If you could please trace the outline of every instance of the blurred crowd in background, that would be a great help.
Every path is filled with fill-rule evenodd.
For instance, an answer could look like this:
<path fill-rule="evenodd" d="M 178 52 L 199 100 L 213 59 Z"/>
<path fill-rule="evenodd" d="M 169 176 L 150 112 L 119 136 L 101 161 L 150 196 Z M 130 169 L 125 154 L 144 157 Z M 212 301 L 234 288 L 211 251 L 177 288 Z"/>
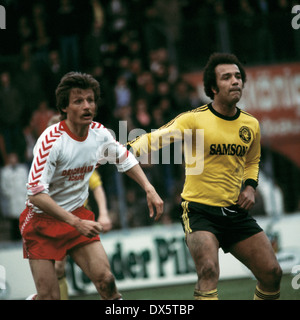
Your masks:
<path fill-rule="evenodd" d="M 298 1 L 284 0 L 121 0 L 55 0 L 47 1 L 21 0 L 7 0 L 0 3 L 6 8 L 6 30 L 1 30 L 0 69 L 0 170 L 9 168 L 9 174 L 1 175 L 2 202 L 0 212 L 0 220 L 6 217 L 9 210 L 16 211 L 16 217 L 23 210 L 27 175 L 32 159 L 32 149 L 37 139 L 46 127 L 50 118 L 56 114 L 55 99 L 55 90 L 61 77 L 68 71 L 78 71 L 90 73 L 99 81 L 101 88 L 101 100 L 96 120 L 113 130 L 119 141 L 120 121 L 127 121 L 127 132 L 138 127 L 147 131 L 160 127 L 179 113 L 204 104 L 199 99 L 196 89 L 184 80 L 182 76 L 185 72 L 202 70 L 211 52 L 234 52 L 246 66 L 295 61 L 300 60 L 300 35 L 291 26 L 291 9 Z M 147 203 L 141 189 L 116 173 L 114 166 L 105 165 L 99 168 L 115 228 L 143 226 L 153 224 L 148 217 Z M 144 166 L 144 170 L 167 205 L 162 223 L 178 221 L 177 212 L 184 175 L 183 165 L 160 165 Z M 14 196 L 15 209 L 9 208 L 7 196 Z M 263 213 L 263 207 L 258 200 L 257 212 Z M 120 218 L 122 210 L 126 210 L 126 217 Z M 17 206 L 17 198 L 21 199 L 21 205 Z"/>

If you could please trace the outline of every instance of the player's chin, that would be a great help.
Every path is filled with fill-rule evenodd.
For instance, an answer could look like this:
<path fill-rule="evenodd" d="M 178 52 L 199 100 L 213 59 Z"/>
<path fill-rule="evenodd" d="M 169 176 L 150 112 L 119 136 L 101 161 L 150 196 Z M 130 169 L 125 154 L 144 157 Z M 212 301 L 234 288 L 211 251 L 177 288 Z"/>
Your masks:
<path fill-rule="evenodd" d="M 236 99 L 240 100 L 242 95 L 242 92 L 238 90 L 234 91 L 231 91 L 231 95 L 232 99 Z"/>
<path fill-rule="evenodd" d="M 91 116 L 87 117 L 82 117 L 81 120 L 82 124 L 86 125 L 90 125 L 92 123 L 93 119 L 93 117 Z"/>
<path fill-rule="evenodd" d="M 234 104 L 238 103 L 240 101 L 241 97 L 240 93 L 239 95 L 237 94 L 233 96 L 231 100 L 231 103 Z"/>

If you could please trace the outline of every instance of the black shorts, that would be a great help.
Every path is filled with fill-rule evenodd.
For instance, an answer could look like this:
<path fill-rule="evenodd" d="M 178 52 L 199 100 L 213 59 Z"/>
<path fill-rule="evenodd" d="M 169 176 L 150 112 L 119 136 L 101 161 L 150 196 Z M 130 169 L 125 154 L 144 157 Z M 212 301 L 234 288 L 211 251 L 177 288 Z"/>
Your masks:
<path fill-rule="evenodd" d="M 208 231 L 214 234 L 219 242 L 219 245 L 225 253 L 229 252 L 232 245 L 238 242 L 246 239 L 259 232 L 264 230 L 259 226 L 254 218 L 246 211 L 241 209 L 237 206 L 221 207 L 217 207 L 205 205 L 193 202 L 189 202 L 183 200 L 181 204 L 181 223 L 186 234 L 196 231 Z"/>

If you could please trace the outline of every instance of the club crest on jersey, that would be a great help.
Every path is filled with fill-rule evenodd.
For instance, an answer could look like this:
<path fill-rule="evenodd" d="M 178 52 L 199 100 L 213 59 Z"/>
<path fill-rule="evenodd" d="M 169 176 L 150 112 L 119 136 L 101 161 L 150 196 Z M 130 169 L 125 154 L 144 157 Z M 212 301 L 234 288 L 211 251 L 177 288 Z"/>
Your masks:
<path fill-rule="evenodd" d="M 239 136 L 243 142 L 248 143 L 251 141 L 251 133 L 248 127 L 244 126 L 242 126 L 239 131 Z"/>

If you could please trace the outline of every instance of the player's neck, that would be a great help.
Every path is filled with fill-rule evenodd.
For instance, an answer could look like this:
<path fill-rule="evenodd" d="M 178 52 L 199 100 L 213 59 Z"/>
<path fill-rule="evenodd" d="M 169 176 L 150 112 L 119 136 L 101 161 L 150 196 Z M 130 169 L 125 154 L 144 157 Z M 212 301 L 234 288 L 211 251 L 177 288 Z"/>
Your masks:
<path fill-rule="evenodd" d="M 227 117 L 232 117 L 236 115 L 237 109 L 236 104 L 231 104 L 233 105 L 219 103 L 214 101 L 212 104 L 213 109 L 219 113 L 220 114 Z"/>
<path fill-rule="evenodd" d="M 76 125 L 76 124 L 72 122 L 67 119 L 66 118 L 65 122 L 70 131 L 76 136 L 80 138 L 82 138 L 86 137 L 88 131 L 89 125 Z"/>

